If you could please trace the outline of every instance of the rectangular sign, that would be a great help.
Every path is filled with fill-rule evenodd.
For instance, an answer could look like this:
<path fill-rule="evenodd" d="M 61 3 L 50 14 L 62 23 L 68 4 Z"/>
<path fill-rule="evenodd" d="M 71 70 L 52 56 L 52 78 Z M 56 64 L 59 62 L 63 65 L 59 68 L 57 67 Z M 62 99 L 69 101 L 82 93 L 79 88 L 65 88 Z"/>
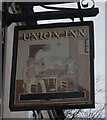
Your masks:
<path fill-rule="evenodd" d="M 93 21 L 87 22 L 79 22 L 73 23 L 57 24 L 39 25 L 35 27 L 21 26 L 16 26 L 14 30 L 13 56 L 12 63 L 11 81 L 10 92 L 10 111 L 24 110 L 51 109 L 61 108 L 59 109 L 76 108 L 85 108 L 94 107 L 94 44 Z"/>

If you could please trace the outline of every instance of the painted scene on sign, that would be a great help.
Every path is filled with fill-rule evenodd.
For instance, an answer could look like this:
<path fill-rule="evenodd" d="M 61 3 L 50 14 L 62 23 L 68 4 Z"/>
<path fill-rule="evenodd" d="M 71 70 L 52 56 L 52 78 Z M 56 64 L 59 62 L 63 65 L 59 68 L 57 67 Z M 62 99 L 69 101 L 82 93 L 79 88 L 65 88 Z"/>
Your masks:
<path fill-rule="evenodd" d="M 30 30 L 23 30 L 19 31 L 18 40 L 18 55 L 17 59 L 16 76 L 15 91 L 16 89 L 16 101 L 19 102 L 19 98 L 20 94 L 29 94 L 50 93 L 77 92 L 84 91 L 87 98 L 89 98 L 90 88 L 90 52 L 89 47 L 90 41 L 89 34 L 89 30 L 88 26 L 81 26 L 81 28 L 77 26 L 78 27 L 65 27 L 65 29 L 61 28 L 48 29 Z"/>

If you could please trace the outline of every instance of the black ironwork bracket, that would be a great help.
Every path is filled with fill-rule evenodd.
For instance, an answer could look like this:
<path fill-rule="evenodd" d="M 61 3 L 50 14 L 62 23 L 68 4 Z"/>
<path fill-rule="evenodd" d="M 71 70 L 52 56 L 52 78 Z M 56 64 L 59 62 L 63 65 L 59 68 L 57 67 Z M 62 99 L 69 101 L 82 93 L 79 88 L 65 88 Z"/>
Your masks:
<path fill-rule="evenodd" d="M 5 25 L 9 26 L 11 23 L 16 22 L 26 22 L 27 19 L 34 20 L 34 18 L 36 23 L 36 20 L 45 20 L 56 19 L 71 18 L 75 18 L 88 17 L 92 17 L 96 16 L 99 12 L 98 8 L 94 8 L 92 9 L 86 9 L 88 10 L 84 9 L 79 10 L 77 9 L 73 9 L 60 11 L 44 12 L 37 13 L 25 14 L 17 14 L 3 13 L 3 21 Z"/>
<path fill-rule="evenodd" d="M 46 20 L 57 19 L 72 18 L 70 19 L 75 18 L 80 18 L 81 21 L 83 21 L 83 18 L 86 17 L 92 17 L 96 16 L 99 12 L 99 9 L 97 8 L 93 8 L 95 7 L 85 9 L 81 9 L 80 3 L 78 3 L 78 7 L 77 9 L 75 8 L 55 8 L 51 7 L 47 6 L 49 7 L 44 6 L 44 4 L 41 4 L 41 6 L 45 8 L 49 8 L 54 9 L 59 11 L 40 12 L 35 13 L 33 12 L 26 13 L 16 14 L 12 14 L 6 11 L 7 12 L 3 12 L 3 18 L 2 16 L 3 22 L 3 26 L 9 26 L 12 24 L 10 23 L 19 22 L 25 22 L 29 19 L 31 21 L 35 21 L 36 24 L 36 21 L 41 20 Z"/>

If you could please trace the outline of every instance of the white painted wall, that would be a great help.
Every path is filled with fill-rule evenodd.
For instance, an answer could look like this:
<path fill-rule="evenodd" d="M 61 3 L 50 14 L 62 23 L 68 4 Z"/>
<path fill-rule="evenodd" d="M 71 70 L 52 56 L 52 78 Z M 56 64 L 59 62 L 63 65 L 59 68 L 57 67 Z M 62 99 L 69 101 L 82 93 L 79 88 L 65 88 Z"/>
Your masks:
<path fill-rule="evenodd" d="M 107 86 L 107 52 L 105 52 L 105 85 Z M 106 14 L 105 15 L 105 22 L 106 20 L 105 25 L 105 32 L 107 33 L 107 2 L 106 0 L 105 6 L 105 10 Z M 106 103 L 105 116 L 107 116 L 107 88 L 106 86 L 105 89 L 105 99 Z M 105 40 L 105 51 L 107 51 L 107 40 Z M 106 33 L 105 35 L 105 39 L 107 39 L 107 35 Z"/>

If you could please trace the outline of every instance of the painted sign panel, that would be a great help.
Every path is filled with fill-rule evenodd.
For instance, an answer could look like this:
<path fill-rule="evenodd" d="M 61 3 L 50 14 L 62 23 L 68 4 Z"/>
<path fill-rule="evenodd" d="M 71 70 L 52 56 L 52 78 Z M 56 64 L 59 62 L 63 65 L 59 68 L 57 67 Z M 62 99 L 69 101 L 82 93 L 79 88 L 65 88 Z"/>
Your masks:
<path fill-rule="evenodd" d="M 94 50 L 93 27 L 93 22 L 91 21 L 89 22 L 81 22 L 61 24 L 57 24 L 39 25 L 35 27 L 21 26 L 15 27 L 14 34 L 13 52 L 12 69 L 11 76 L 10 99 L 10 110 L 14 111 L 17 110 L 22 110 L 45 109 L 52 109 L 61 108 L 65 109 L 70 108 L 85 108 L 94 107 L 94 53 L 93 48 Z"/>

